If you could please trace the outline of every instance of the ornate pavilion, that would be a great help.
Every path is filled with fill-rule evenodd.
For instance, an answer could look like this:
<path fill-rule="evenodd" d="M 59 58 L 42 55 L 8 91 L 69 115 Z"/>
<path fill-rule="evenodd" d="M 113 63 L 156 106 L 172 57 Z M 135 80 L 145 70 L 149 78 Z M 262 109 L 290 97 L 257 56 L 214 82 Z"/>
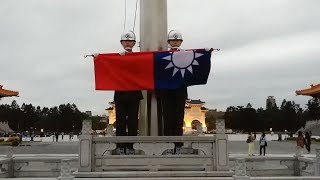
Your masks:
<path fill-rule="evenodd" d="M 203 102 L 199 99 L 200 100 L 187 100 L 186 103 L 184 119 L 184 131 L 188 132 L 189 131 L 193 129 L 196 129 L 197 124 L 201 124 L 203 129 L 203 131 L 207 131 L 207 129 L 205 121 L 205 116 L 208 111 L 208 109 L 204 107 L 205 102 Z"/>
<path fill-rule="evenodd" d="M 197 123 L 201 123 L 204 131 L 208 130 L 207 129 L 205 122 L 205 116 L 208 111 L 208 109 L 204 107 L 205 102 L 203 102 L 199 99 L 200 100 L 187 100 L 186 103 L 184 121 L 184 129 L 185 131 L 189 131 L 196 128 Z M 116 109 L 115 104 L 114 102 L 109 102 L 110 107 L 106 109 L 104 110 L 106 110 L 108 114 L 109 124 L 114 124 L 115 120 L 116 122 L 115 107 Z"/>
<path fill-rule="evenodd" d="M 314 119 L 316 120 L 308 121 L 307 121 L 304 127 L 300 128 L 297 132 L 299 131 L 306 132 L 310 132 L 311 130 L 312 135 L 319 136 L 320 136 L 320 120 Z M 320 84 L 315 85 L 311 84 L 313 85 L 310 85 L 310 88 L 296 91 L 296 94 L 299 95 L 310 96 L 314 98 L 320 99 Z"/>
<path fill-rule="evenodd" d="M 108 124 L 112 124 L 111 125 L 115 123 L 116 119 L 115 109 L 115 105 L 114 100 L 113 102 L 109 102 L 109 105 L 112 106 L 104 110 L 108 111 L 107 112 L 109 121 Z"/>
<path fill-rule="evenodd" d="M 10 90 L 3 89 L 3 85 L 0 85 L 0 98 L 7 97 L 18 96 L 19 92 Z"/>
<path fill-rule="evenodd" d="M 299 95 L 312 96 L 312 97 L 320 99 L 320 84 L 315 85 L 311 84 L 313 85 L 310 85 L 310 88 L 296 91 L 296 94 Z"/>
<path fill-rule="evenodd" d="M 3 85 L 0 85 L 0 99 L 4 97 L 7 97 L 18 96 L 19 92 L 5 89 L 3 89 Z M 10 133 L 14 131 L 9 127 L 9 126 L 7 121 L 2 122 L 0 118 L 0 133 Z"/>

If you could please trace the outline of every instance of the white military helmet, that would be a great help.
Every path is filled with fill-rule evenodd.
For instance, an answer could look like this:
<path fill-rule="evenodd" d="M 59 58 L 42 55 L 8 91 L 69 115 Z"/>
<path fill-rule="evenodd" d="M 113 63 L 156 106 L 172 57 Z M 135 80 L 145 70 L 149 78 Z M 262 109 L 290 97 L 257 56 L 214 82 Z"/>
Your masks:
<path fill-rule="evenodd" d="M 168 34 L 168 41 L 171 40 L 183 40 L 182 37 L 182 33 L 176 30 L 171 30 Z"/>
<path fill-rule="evenodd" d="M 134 32 L 130 31 L 127 31 L 121 34 L 121 40 L 119 41 L 128 40 L 136 41 L 136 38 Z"/>

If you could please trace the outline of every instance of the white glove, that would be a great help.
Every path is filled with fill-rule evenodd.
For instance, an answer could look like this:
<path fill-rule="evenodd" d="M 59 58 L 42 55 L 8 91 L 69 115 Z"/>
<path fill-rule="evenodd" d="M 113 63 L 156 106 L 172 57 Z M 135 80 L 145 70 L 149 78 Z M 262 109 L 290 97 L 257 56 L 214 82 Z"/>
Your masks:
<path fill-rule="evenodd" d="M 94 53 L 93 56 L 96 57 L 100 54 L 98 53 Z"/>
<path fill-rule="evenodd" d="M 119 52 L 120 57 L 121 56 L 124 56 L 125 55 L 127 51 L 123 51 Z"/>
<path fill-rule="evenodd" d="M 211 48 L 207 47 L 203 49 L 206 51 L 211 51 L 213 49 Z"/>

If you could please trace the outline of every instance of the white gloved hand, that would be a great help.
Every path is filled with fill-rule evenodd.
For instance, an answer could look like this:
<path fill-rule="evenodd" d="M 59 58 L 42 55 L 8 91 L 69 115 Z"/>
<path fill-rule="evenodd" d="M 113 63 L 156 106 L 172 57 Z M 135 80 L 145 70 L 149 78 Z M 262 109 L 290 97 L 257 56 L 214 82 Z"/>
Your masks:
<path fill-rule="evenodd" d="M 121 56 L 124 56 L 125 55 L 127 51 L 123 51 L 119 52 L 120 57 Z"/>
<path fill-rule="evenodd" d="M 96 57 L 100 54 L 98 53 L 94 53 L 93 56 Z"/>
<path fill-rule="evenodd" d="M 207 47 L 203 49 L 206 51 L 211 51 L 213 49 L 211 48 Z"/>

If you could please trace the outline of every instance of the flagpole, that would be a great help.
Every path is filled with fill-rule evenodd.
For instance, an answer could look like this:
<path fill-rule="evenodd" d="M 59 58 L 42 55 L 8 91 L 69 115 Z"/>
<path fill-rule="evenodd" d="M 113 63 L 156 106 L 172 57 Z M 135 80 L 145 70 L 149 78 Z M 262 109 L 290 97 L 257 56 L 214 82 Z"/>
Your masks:
<path fill-rule="evenodd" d="M 141 51 L 160 51 L 167 50 L 167 0 L 141 0 L 140 3 L 140 47 Z M 140 111 L 139 128 L 139 134 L 144 135 L 159 136 L 158 129 L 157 103 L 155 96 L 155 93 L 150 91 L 143 91 L 144 100 L 141 101 Z"/>

